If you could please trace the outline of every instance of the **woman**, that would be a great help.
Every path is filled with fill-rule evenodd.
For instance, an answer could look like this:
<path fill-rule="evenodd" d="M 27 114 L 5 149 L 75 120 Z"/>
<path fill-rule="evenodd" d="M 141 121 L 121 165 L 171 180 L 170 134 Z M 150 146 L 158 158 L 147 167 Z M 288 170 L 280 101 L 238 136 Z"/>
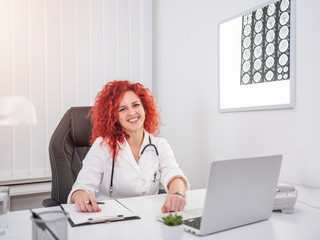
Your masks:
<path fill-rule="evenodd" d="M 127 81 L 114 81 L 106 84 L 104 88 L 97 96 L 95 104 L 92 109 L 93 126 L 91 140 L 92 145 L 86 157 L 83 161 L 83 166 L 69 195 L 68 202 L 75 203 L 78 211 L 89 212 L 101 211 L 97 203 L 97 199 L 103 200 L 113 198 L 128 197 L 153 194 L 158 194 L 160 181 L 168 193 L 162 208 L 163 212 L 183 210 L 186 203 L 185 192 L 189 187 L 189 183 L 176 162 L 172 150 L 165 139 L 154 137 L 159 131 L 160 118 L 152 94 L 139 83 L 131 83 Z"/>

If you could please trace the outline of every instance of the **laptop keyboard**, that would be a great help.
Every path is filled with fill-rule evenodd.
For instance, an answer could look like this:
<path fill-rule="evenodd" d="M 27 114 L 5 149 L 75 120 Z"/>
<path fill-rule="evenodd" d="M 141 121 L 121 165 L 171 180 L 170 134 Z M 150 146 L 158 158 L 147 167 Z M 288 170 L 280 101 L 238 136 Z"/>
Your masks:
<path fill-rule="evenodd" d="M 203 217 L 196 217 L 198 218 L 187 219 L 189 220 L 184 220 L 183 223 L 188 226 L 198 229 L 200 229 L 201 219 Z"/>

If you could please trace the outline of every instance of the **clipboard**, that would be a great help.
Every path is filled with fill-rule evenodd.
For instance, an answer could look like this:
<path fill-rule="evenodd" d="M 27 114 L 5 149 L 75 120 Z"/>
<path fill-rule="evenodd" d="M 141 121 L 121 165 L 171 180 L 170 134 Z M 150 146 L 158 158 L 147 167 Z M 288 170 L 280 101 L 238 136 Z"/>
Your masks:
<path fill-rule="evenodd" d="M 60 207 L 69 214 L 68 220 L 71 226 L 74 227 L 89 225 L 94 224 L 98 224 L 112 222 L 123 221 L 127 220 L 142 219 L 128 208 L 115 198 L 111 200 L 105 200 L 103 205 L 99 205 L 101 212 L 87 213 L 89 212 L 77 212 L 75 204 L 61 204 Z"/>

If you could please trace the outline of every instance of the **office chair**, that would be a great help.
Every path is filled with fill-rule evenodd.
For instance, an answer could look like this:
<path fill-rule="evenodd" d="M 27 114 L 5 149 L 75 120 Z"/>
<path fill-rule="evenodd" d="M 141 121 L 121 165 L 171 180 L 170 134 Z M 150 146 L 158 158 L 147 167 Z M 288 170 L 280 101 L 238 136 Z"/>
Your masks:
<path fill-rule="evenodd" d="M 67 198 L 82 166 L 82 162 L 90 148 L 89 141 L 91 134 L 92 125 L 91 124 L 91 116 L 88 117 L 88 113 L 91 107 L 88 106 L 84 107 L 71 107 L 64 115 L 54 132 L 49 143 L 49 155 L 52 174 L 52 178 L 51 199 L 44 199 L 42 204 L 46 207 L 55 206 L 67 202 Z"/>

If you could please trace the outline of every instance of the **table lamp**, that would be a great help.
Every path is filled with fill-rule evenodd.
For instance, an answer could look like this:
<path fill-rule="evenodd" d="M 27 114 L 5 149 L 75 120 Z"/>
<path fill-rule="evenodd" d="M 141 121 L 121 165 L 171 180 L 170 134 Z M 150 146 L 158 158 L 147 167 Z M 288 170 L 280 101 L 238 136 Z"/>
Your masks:
<path fill-rule="evenodd" d="M 8 126 L 24 124 L 31 125 L 35 125 L 37 122 L 36 113 L 35 108 L 31 101 L 24 97 L 20 96 L 8 96 L 10 97 L 6 97 L 0 98 L 0 126 Z"/>

